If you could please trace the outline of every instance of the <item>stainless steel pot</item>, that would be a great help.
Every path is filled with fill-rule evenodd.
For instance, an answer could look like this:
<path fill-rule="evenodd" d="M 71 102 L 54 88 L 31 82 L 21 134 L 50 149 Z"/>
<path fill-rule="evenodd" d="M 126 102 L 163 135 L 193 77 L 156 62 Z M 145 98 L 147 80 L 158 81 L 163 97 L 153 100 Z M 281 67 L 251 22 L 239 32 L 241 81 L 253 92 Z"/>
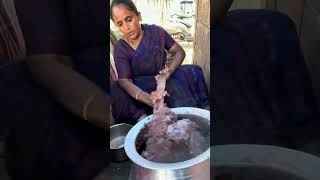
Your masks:
<path fill-rule="evenodd" d="M 196 157 L 192 159 L 181 162 L 173 163 L 158 163 L 150 161 L 144 158 L 137 152 L 136 147 L 136 139 L 140 131 L 146 124 L 152 120 L 152 115 L 145 118 L 139 122 L 131 129 L 126 137 L 125 142 L 125 152 L 135 165 L 132 169 L 131 176 L 131 180 L 191 180 L 210 180 L 210 148 L 209 148 L 201 154 Z M 178 115 L 192 115 L 200 117 L 210 129 L 210 112 L 206 110 L 197 108 L 187 107 L 182 107 L 170 109 Z"/>
<path fill-rule="evenodd" d="M 123 123 L 121 124 L 117 124 L 110 127 L 110 150 L 112 155 L 111 157 L 112 161 L 123 161 L 128 159 L 124 149 L 124 144 L 125 138 L 127 135 L 127 134 L 132 127 L 132 126 L 128 124 Z"/>
<path fill-rule="evenodd" d="M 226 179 L 239 180 L 245 179 L 256 180 L 270 180 L 268 179 L 277 180 L 320 180 L 320 173 L 316 170 L 320 165 L 320 158 L 310 154 L 295 150 L 277 146 L 250 144 L 230 144 L 228 145 L 220 145 L 212 146 L 211 150 L 214 154 L 211 160 L 214 162 L 213 169 L 216 180 L 222 180 Z"/>

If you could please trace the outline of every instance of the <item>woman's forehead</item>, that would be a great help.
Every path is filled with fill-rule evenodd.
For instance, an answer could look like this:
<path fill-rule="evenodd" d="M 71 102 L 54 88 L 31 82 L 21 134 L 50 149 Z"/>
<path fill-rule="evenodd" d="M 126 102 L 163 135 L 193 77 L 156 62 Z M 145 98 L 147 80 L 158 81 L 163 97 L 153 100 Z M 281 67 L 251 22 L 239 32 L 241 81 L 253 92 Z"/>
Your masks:
<path fill-rule="evenodd" d="M 126 17 L 131 16 L 132 16 L 136 15 L 134 11 L 129 10 L 125 5 L 121 4 L 117 5 L 112 8 L 112 17 L 115 23 L 118 22 L 123 21 Z"/>

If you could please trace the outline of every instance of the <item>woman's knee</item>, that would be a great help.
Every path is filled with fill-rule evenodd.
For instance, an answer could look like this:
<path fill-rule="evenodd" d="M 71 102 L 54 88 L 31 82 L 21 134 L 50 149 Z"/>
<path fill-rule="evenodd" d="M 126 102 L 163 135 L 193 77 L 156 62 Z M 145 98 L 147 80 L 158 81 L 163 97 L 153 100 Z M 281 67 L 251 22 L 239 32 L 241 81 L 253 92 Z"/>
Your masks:
<path fill-rule="evenodd" d="M 183 65 L 177 70 L 187 71 L 187 72 L 191 70 L 191 71 L 202 72 L 202 70 L 201 66 L 194 64 L 185 64 L 187 65 Z"/>

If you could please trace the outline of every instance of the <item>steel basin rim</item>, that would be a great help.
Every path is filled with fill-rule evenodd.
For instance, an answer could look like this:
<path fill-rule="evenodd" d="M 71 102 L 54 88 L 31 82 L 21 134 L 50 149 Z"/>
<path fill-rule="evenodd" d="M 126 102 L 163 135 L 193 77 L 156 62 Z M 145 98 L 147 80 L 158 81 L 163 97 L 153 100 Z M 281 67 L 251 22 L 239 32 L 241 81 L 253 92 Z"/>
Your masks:
<path fill-rule="evenodd" d="M 210 147 L 204 152 L 196 157 L 192 159 L 176 163 L 158 163 L 150 161 L 144 158 L 136 151 L 135 144 L 136 137 L 138 136 L 138 132 L 144 127 L 144 124 L 150 122 L 152 119 L 152 115 L 150 115 L 145 118 L 137 123 L 136 125 L 131 128 L 125 139 L 125 146 L 124 144 L 125 151 L 128 157 L 136 164 L 140 166 L 148 169 L 159 170 L 176 170 L 189 168 L 210 159 Z M 171 110 L 177 114 L 188 114 L 197 115 L 202 117 L 208 120 L 210 124 L 210 111 L 198 108 L 190 107 L 180 107 L 178 108 L 172 108 Z"/>

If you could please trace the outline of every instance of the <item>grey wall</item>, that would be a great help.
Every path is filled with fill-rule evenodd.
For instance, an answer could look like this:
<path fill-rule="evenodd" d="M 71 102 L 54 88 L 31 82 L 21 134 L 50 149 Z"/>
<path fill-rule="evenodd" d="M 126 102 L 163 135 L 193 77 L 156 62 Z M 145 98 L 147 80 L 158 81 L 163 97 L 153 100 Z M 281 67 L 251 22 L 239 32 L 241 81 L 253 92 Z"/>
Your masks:
<path fill-rule="evenodd" d="M 231 10 L 234 9 L 260 9 L 265 7 L 266 1 L 267 0 L 234 0 L 233 4 L 232 5 Z"/>

